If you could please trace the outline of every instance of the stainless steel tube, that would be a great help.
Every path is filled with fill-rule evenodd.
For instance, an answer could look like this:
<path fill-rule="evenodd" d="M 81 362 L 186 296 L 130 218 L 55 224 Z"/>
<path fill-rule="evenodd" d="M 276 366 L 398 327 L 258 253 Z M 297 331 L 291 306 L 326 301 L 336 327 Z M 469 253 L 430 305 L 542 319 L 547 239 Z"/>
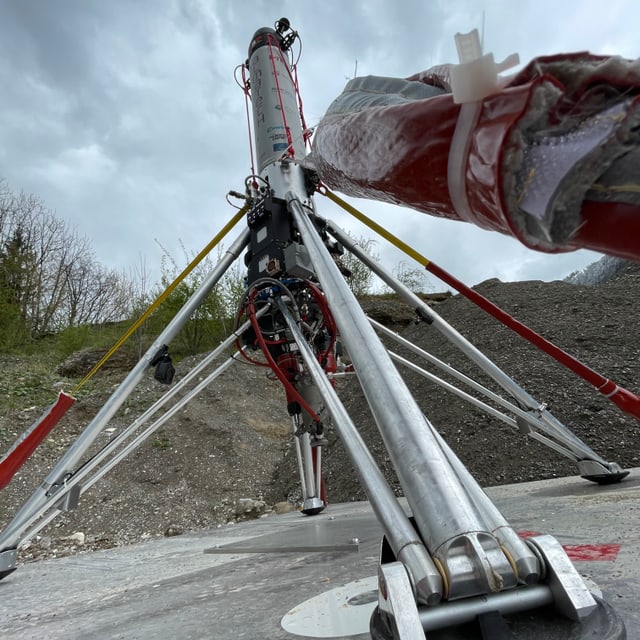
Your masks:
<path fill-rule="evenodd" d="M 419 614 L 422 625 L 425 632 L 473 621 L 478 615 L 492 611 L 499 611 L 502 615 L 507 615 L 547 606 L 554 602 L 554 597 L 548 585 L 536 585 L 531 587 L 517 589 L 481 598 L 477 598 L 451 603 L 433 609 L 419 608 Z"/>
<path fill-rule="evenodd" d="M 323 397 L 336 429 L 357 473 L 385 535 L 397 557 L 408 567 L 419 601 L 432 606 L 439 601 L 443 592 L 442 578 L 419 537 L 383 476 L 374 459 L 321 367 L 286 305 L 280 300 L 279 305 L 285 319 L 297 343 L 306 366 Z"/>
<path fill-rule="evenodd" d="M 506 391 L 523 405 L 536 413 L 539 421 L 548 425 L 545 430 L 579 453 L 580 457 L 595 460 L 608 467 L 609 463 L 602 458 L 548 411 L 534 398 L 493 362 L 432 309 L 427 306 L 421 299 L 357 246 L 352 239 L 331 221 L 325 221 L 330 233 L 389 286 L 412 308 L 419 309 L 428 317 L 434 327 Z"/>
<path fill-rule="evenodd" d="M 443 451 L 434 437 L 430 426 L 349 288 L 310 219 L 309 212 L 291 191 L 287 196 L 289 207 L 309 254 L 355 368 L 357 374 L 423 539 L 433 557 L 440 562 L 447 577 L 450 599 L 497 591 L 515 586 L 517 580 L 510 564 L 474 506 Z"/>

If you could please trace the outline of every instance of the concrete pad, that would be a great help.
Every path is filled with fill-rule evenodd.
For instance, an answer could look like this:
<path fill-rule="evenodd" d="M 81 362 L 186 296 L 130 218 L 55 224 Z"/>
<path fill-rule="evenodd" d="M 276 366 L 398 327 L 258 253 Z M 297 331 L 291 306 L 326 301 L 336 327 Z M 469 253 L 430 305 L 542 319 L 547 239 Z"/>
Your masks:
<path fill-rule="evenodd" d="M 381 530 L 367 503 L 332 504 L 321 515 L 308 517 L 293 512 L 204 532 L 151 541 L 143 544 L 25 565 L 0 582 L 0 638 L 98 639 L 201 638 L 268 639 L 336 637 L 362 640 L 368 637 L 368 620 L 375 603 L 375 578 Z M 595 582 L 626 623 L 629 640 L 640 640 L 640 480 L 640 469 L 634 470 L 628 480 L 616 485 L 598 486 L 576 477 L 491 488 L 486 491 L 518 531 L 551 533 L 565 546 L 581 574 Z"/>

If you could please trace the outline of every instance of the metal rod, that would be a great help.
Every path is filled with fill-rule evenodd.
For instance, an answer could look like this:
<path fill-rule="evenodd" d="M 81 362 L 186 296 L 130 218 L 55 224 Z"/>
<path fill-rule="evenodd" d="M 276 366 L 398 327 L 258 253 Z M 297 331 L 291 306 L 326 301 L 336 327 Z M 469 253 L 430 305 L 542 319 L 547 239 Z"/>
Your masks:
<path fill-rule="evenodd" d="M 412 308 L 418 309 L 427 317 L 434 327 L 456 346 L 498 384 L 521 404 L 539 413 L 539 418 L 548 424 L 564 442 L 571 442 L 586 457 L 600 462 L 609 467 L 611 463 L 606 462 L 571 431 L 546 410 L 530 395 L 485 355 L 429 307 L 413 292 L 399 281 L 388 271 L 356 245 L 354 241 L 333 222 L 323 220 L 328 231 L 400 296 Z"/>
<path fill-rule="evenodd" d="M 579 456 L 573 451 L 565 447 L 544 435 L 534 431 L 531 431 L 526 434 L 531 438 L 534 439 L 568 458 L 576 462 L 590 458 L 583 456 Z M 604 464 L 608 469 L 609 463 L 605 462 Z M 596 458 L 597 462 L 601 460 L 600 458 Z"/>
<path fill-rule="evenodd" d="M 393 360 L 402 364 L 408 368 L 441 387 L 489 414 L 504 422 L 513 428 L 518 429 L 517 421 L 480 400 L 456 387 L 452 384 L 427 371 L 409 360 L 390 350 L 389 354 Z"/>
<path fill-rule="evenodd" d="M 42 507 L 48 500 L 50 490 L 56 485 L 61 484 L 66 476 L 71 472 L 98 435 L 144 376 L 156 354 L 162 346 L 169 343 L 186 323 L 227 270 L 247 245 L 249 240 L 249 229 L 244 229 L 228 250 L 223 255 L 217 265 L 162 332 L 93 419 L 60 459 L 43 483 L 25 503 L 0 536 L 0 549 L 16 547 L 20 539 L 20 531 L 28 526 L 40 516 Z"/>
<path fill-rule="evenodd" d="M 454 453 L 440 434 L 432 428 L 433 434 L 444 452 L 466 490 L 472 502 L 482 514 L 484 522 L 488 523 L 492 533 L 499 541 L 502 547 L 507 550 L 508 556 L 516 568 L 519 581 L 527 585 L 531 585 L 537 582 L 543 573 L 538 557 L 525 542 L 521 539 L 502 514 L 477 483 L 467 468 Z"/>
<path fill-rule="evenodd" d="M 250 321 L 246 321 L 239 328 L 226 338 L 209 354 L 204 358 L 186 375 L 182 378 L 165 394 L 160 398 L 86 463 L 65 482 L 64 488 L 65 492 L 80 482 L 87 475 L 91 468 L 95 467 L 120 446 L 123 442 L 146 422 L 172 398 L 176 395 L 217 358 L 239 338 L 243 332 L 252 326 Z M 232 362 L 238 354 L 234 354 L 223 367 L 218 369 L 207 377 L 208 384 L 221 374 Z M 262 317 L 269 309 L 265 307 L 256 312 L 256 317 Z M 183 398 L 180 405 L 184 405 Z M 64 495 L 61 489 L 60 495 Z"/>
<path fill-rule="evenodd" d="M 408 568 L 413 578 L 419 600 L 430 605 L 439 602 L 443 592 L 442 579 L 420 539 L 374 460 L 372 455 L 307 343 L 301 331 L 284 302 L 280 300 L 278 305 L 296 341 L 309 372 L 320 391 L 347 453 L 356 471 L 385 535 L 397 557 L 401 558 L 411 556 L 413 561 Z M 422 566 L 414 566 L 419 562 Z"/>
<path fill-rule="evenodd" d="M 541 417 L 537 417 L 530 411 L 524 410 L 498 395 L 412 343 L 374 320 L 369 318 L 374 327 L 409 350 L 432 363 L 513 413 L 531 426 L 535 427 L 565 443 L 567 447 L 572 447 L 575 451 L 569 452 L 563 447 L 551 447 L 573 460 L 589 458 L 597 461 L 605 465 L 609 464 L 580 440 L 576 441 L 575 437 L 567 438 L 564 430 L 560 432 Z M 404 358 L 392 355 L 393 357 L 420 374 L 479 407 L 501 419 L 509 425 L 520 428 L 517 423 L 503 414 L 490 411 L 488 405 L 481 403 L 467 394 L 458 390 L 441 379 L 427 372 Z M 537 438 L 533 433 L 529 433 L 530 437 L 535 437 L 546 444 L 551 441 L 547 438 Z"/>
<path fill-rule="evenodd" d="M 374 326 L 376 330 L 384 334 L 413 353 L 434 365 L 460 382 L 465 384 L 502 407 L 516 413 L 522 418 L 528 421 L 531 421 L 531 413 L 516 406 L 513 403 L 487 388 L 465 374 L 416 345 L 372 318 L 369 318 L 369 322 Z M 434 377 L 436 382 L 442 379 Z"/>
<path fill-rule="evenodd" d="M 315 455 L 316 483 L 316 496 L 322 499 L 322 483 L 321 485 L 322 477 L 322 446 L 315 446 Z"/>
<path fill-rule="evenodd" d="M 516 429 L 520 429 L 517 421 L 480 400 L 438 377 L 423 369 L 414 363 L 389 350 L 390 357 L 415 372 L 445 389 L 510 426 Z M 531 429 L 526 435 L 542 443 L 575 462 L 586 459 L 590 459 L 588 455 L 578 456 L 575 452 L 543 435 Z M 540 424 L 534 419 L 518 408 L 506 402 L 507 406 L 519 416 L 526 420 L 530 426 L 536 426 L 546 432 L 550 432 L 555 437 L 561 437 L 544 423 Z M 597 461 L 605 465 L 609 465 L 599 457 Z"/>
<path fill-rule="evenodd" d="M 306 484 L 305 468 L 304 467 L 302 455 L 302 451 L 299 437 L 297 435 L 298 421 L 295 415 L 292 418 L 292 422 L 293 434 L 296 452 L 298 471 L 300 479 L 303 502 L 307 498 L 308 494 Z"/>
<path fill-rule="evenodd" d="M 307 498 L 319 497 L 315 492 L 315 481 L 314 477 L 312 455 L 310 443 L 310 435 L 307 433 L 303 433 L 300 437 L 306 475 L 307 495 L 304 496 L 305 500 Z"/>
<path fill-rule="evenodd" d="M 505 615 L 547 606 L 554 602 L 554 597 L 549 587 L 545 585 L 536 585 L 529 587 L 521 587 L 507 592 L 503 592 L 480 598 L 472 598 L 457 602 L 448 603 L 432 608 L 419 608 L 419 614 L 422 625 L 425 632 L 473 621 L 479 615 L 496 610 Z"/>
<path fill-rule="evenodd" d="M 83 487 L 83 492 L 91 486 L 146 440 L 151 435 L 173 417 L 194 397 L 200 393 L 230 366 L 234 363 L 234 358 L 230 357 L 224 362 L 195 387 L 183 396 L 180 400 L 135 438 L 122 450 L 101 468 L 97 474 L 87 483 Z"/>
<path fill-rule="evenodd" d="M 80 487 L 79 494 L 82 495 L 134 450 L 169 420 L 196 395 L 209 385 L 235 361 L 235 354 L 212 372 L 193 389 L 184 396 L 166 412 L 129 443 L 103 466 Z M 60 504 L 65 495 L 75 486 L 82 482 L 105 456 L 97 460 L 92 459 L 86 464 L 65 483 L 64 488 L 51 499 L 56 501 L 53 506 Z M 30 539 L 39 531 L 56 517 L 63 510 L 59 508 L 49 514 L 28 531 L 23 534 L 22 540 Z M 47 510 L 43 509 L 41 514 Z M 50 503 L 47 508 L 51 507 Z"/>

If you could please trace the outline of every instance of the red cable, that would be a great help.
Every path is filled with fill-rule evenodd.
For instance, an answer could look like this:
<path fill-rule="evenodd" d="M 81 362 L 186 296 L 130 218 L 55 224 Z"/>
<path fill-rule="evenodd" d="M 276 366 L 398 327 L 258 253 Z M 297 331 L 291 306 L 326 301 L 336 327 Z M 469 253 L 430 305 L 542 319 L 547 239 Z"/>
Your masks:
<path fill-rule="evenodd" d="M 255 171 L 253 145 L 252 140 L 251 119 L 249 111 L 249 102 L 251 98 L 248 82 L 246 76 L 246 72 L 245 65 L 242 65 L 242 70 L 243 92 L 245 96 L 245 107 L 247 120 L 251 165 L 251 175 L 256 175 Z M 257 189 L 257 184 L 254 179 L 254 185 Z"/>
<path fill-rule="evenodd" d="M 308 144 L 312 134 L 310 130 L 308 130 L 305 119 L 303 109 L 303 104 L 301 94 L 299 88 L 299 84 L 297 72 L 297 65 L 293 65 L 291 69 L 293 72 L 293 76 L 290 71 L 290 76 L 294 87 L 298 103 L 299 113 L 301 121 L 305 146 Z"/>
<path fill-rule="evenodd" d="M 391 241 L 422 265 L 428 271 L 451 286 L 478 306 L 544 352 L 588 382 L 626 413 L 640 420 L 640 397 L 593 370 L 502 310 L 496 305 L 466 285 L 437 265 L 419 254 L 390 234 L 381 226 L 368 219 L 356 209 L 327 190 L 325 186 L 319 185 L 319 191 L 331 199 L 382 236 Z"/>
<path fill-rule="evenodd" d="M 295 400 L 311 418 L 315 422 L 320 423 L 321 421 L 319 417 L 307 403 L 294 386 L 291 384 L 286 375 L 280 368 L 275 361 L 268 350 L 260 329 L 258 321 L 255 314 L 255 309 L 253 299 L 258 292 L 254 291 L 249 300 L 247 307 L 248 316 L 256 335 L 257 341 L 272 370 L 281 382 L 288 393 L 288 397 L 293 397 Z"/>
<path fill-rule="evenodd" d="M 237 337 L 235 342 L 236 346 L 242 357 L 243 357 L 251 364 L 256 366 L 265 367 L 269 367 L 268 363 L 261 362 L 252 358 L 248 355 L 241 342 L 240 337 Z M 242 324 L 241 320 L 244 315 L 244 307 L 240 307 L 237 312 L 234 324 L 234 331 L 236 331 Z"/>
<path fill-rule="evenodd" d="M 309 281 L 305 281 L 306 286 L 311 290 L 318 305 L 320 306 L 325 325 L 328 329 L 330 334 L 330 342 L 326 349 L 319 354 L 318 360 L 321 364 L 326 359 L 333 348 L 337 335 L 337 326 L 328 305 L 326 298 L 320 289 L 316 285 Z"/>
<path fill-rule="evenodd" d="M 273 47 L 272 43 L 275 43 L 275 47 L 282 57 L 283 56 L 282 52 L 277 42 L 272 36 L 268 36 L 267 40 L 269 51 L 269 57 L 271 61 L 274 78 L 284 126 L 287 138 L 288 150 L 291 157 L 295 157 L 293 142 L 290 129 L 287 123 L 286 116 L 278 79 L 278 74 L 275 63 L 275 58 L 273 52 Z M 284 65 L 288 69 L 288 63 Z"/>

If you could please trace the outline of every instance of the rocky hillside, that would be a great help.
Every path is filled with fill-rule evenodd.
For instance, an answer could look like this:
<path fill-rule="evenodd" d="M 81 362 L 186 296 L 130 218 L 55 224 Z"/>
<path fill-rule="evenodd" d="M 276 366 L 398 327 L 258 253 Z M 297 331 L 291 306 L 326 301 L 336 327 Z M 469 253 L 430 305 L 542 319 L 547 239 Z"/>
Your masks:
<path fill-rule="evenodd" d="M 222 525 L 296 503 L 299 492 L 291 431 L 284 394 L 279 384 L 266 378 L 265 370 L 240 364 L 226 372 L 82 497 L 78 511 L 63 514 L 39 533 L 22 552 L 22 561 L 129 543 L 149 538 Z M 619 271 L 613 281 L 591 287 L 560 282 L 502 283 L 494 279 L 478 286 L 478 291 L 594 369 L 633 391 L 640 392 L 640 346 L 637 341 L 640 312 L 640 265 L 630 265 Z M 639 422 L 626 416 L 592 388 L 461 297 L 443 295 L 433 299 L 434 309 L 552 411 L 602 456 L 625 467 L 640 466 Z M 577 473 L 574 464 L 411 373 L 405 377 L 424 411 L 483 486 Z M 45 476 L 47 470 L 103 404 L 126 371 L 111 370 L 102 374 L 0 496 L 0 529 Z M 475 376 L 475 368 L 427 323 L 414 324 L 413 313 L 391 298 L 369 300 L 363 305 L 370 313 L 444 361 Z M 330 430 L 325 456 L 328 496 L 333 502 L 365 498 L 335 432 Z M 356 381 L 340 383 L 340 396 L 392 484 L 400 491 Z M 0 416 L 0 450 L 5 451 L 44 408 L 24 398 L 24 407 Z M 116 432 L 164 389 L 149 376 L 112 422 Z M 197 359 L 178 363 L 178 377 L 190 370 Z M 16 364 L 9 357 L 2 360 L 4 375 Z M 104 432 L 95 446 L 102 446 L 114 432 Z"/>

